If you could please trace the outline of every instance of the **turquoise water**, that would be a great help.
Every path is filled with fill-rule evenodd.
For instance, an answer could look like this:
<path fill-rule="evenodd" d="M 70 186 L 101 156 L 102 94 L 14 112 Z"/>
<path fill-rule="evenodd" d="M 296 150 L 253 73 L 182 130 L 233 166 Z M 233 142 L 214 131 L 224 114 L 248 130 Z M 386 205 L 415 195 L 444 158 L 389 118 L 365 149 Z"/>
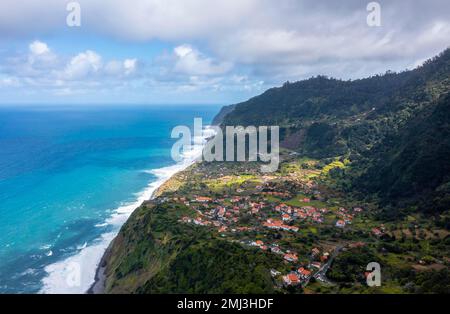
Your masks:
<path fill-rule="evenodd" d="M 60 107 L 0 108 L 0 292 L 23 293 L 33 293 L 42 290 L 42 280 L 47 276 L 46 267 L 75 254 L 93 243 L 112 227 L 104 223 L 119 207 L 136 201 L 138 193 L 147 187 L 149 183 L 158 179 L 149 170 L 165 167 L 174 163 L 170 157 L 170 150 L 174 140 L 170 139 L 170 132 L 175 125 L 192 125 L 194 117 L 202 117 L 206 125 L 219 110 L 219 106 L 151 106 L 145 107 Z"/>

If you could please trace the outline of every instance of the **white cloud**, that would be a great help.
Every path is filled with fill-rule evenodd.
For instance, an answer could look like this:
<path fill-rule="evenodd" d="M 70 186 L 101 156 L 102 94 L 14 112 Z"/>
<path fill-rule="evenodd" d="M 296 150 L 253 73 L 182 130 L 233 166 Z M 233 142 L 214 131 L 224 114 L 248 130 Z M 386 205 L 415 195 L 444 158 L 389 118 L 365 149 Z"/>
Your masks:
<path fill-rule="evenodd" d="M 48 47 L 46 43 L 42 42 L 37 40 L 37 41 L 32 42 L 29 46 L 29 49 L 32 54 L 37 55 L 41 55 L 50 53 L 50 49 Z"/>
<path fill-rule="evenodd" d="M 107 93 L 117 91 L 121 89 L 129 91 L 134 88 L 152 88 L 156 90 L 166 90 L 171 93 L 186 93 L 220 91 L 262 90 L 261 84 L 244 75 L 238 75 L 231 71 L 233 64 L 226 62 L 219 62 L 187 44 L 176 46 L 170 55 L 162 55 L 146 67 L 136 58 L 127 58 L 120 60 L 107 60 L 98 53 L 92 50 L 87 50 L 71 56 L 60 55 L 53 51 L 44 41 L 34 41 L 28 45 L 28 53 L 24 55 L 19 53 L 0 62 L 0 72 L 6 75 L 0 81 L 1 88 L 28 87 L 28 91 L 48 92 L 61 97 L 74 95 Z"/>
<path fill-rule="evenodd" d="M 231 63 L 225 62 L 217 62 L 212 59 L 207 57 L 202 54 L 197 50 L 190 46 L 185 44 L 177 47 L 173 50 L 176 57 L 176 61 L 174 67 L 175 72 L 181 73 L 189 75 L 220 75 L 225 73 L 229 71 L 232 67 Z"/>
<path fill-rule="evenodd" d="M 66 79 L 82 79 L 86 78 L 90 75 L 94 75 L 97 74 L 102 66 L 102 58 L 96 53 L 89 50 L 85 52 L 80 53 L 71 59 L 69 63 L 66 67 L 64 72 Z"/>
<path fill-rule="evenodd" d="M 0 62 L 0 71 L 4 77 L 0 76 L 0 87 L 19 87 L 28 86 L 36 89 L 53 91 L 54 95 L 63 96 L 78 94 L 82 92 L 98 91 L 99 87 L 109 89 L 125 86 L 128 79 L 133 79 L 133 75 L 138 72 L 138 60 L 134 58 L 127 58 L 123 60 L 113 60 L 104 62 L 102 56 L 91 50 L 81 52 L 71 57 L 55 54 L 45 42 L 36 40 L 29 44 L 29 49 L 27 54 L 17 54 L 9 57 Z"/>
<path fill-rule="evenodd" d="M 198 54 L 187 46 L 178 46 L 179 59 L 177 70 L 181 73 L 200 75 L 216 74 L 226 72 L 232 63 L 236 68 L 241 64 L 251 66 L 254 75 L 269 73 L 271 77 L 288 78 L 310 74 L 328 74 L 351 77 L 381 72 L 390 69 L 398 70 L 420 59 L 431 57 L 449 46 L 450 22 L 450 2 L 446 0 L 391 1 L 381 0 L 382 27 L 368 27 L 366 6 L 368 2 L 357 0 L 340 1 L 292 0 L 229 0 L 135 0 L 131 6 L 128 0 L 80 0 L 84 29 L 93 34 L 107 35 L 131 41 L 146 41 L 157 39 L 174 43 L 199 42 L 216 56 L 215 60 Z M 28 1 L 2 0 L 0 4 L 0 34 L 8 36 L 33 36 L 61 31 L 65 20 L 65 3 L 55 0 Z M 352 73 L 341 71 L 364 68 Z M 35 50 L 46 51 L 45 47 L 37 46 Z M 330 69 L 330 74 L 321 72 Z"/>
<path fill-rule="evenodd" d="M 135 0 L 132 5 L 126 0 L 80 0 L 83 22 L 82 31 L 105 39 L 119 39 L 124 42 L 145 43 L 157 40 L 176 47 L 163 56 L 146 63 L 131 56 L 118 60 L 106 60 L 92 49 L 70 57 L 59 55 L 43 42 L 33 41 L 26 56 L 14 56 L 0 65 L 3 76 L 16 78 L 21 84 L 55 86 L 65 93 L 69 85 L 71 93 L 78 85 L 85 90 L 94 89 L 101 85 L 109 87 L 143 85 L 170 90 L 202 90 L 214 89 L 231 90 L 246 89 L 257 90 L 289 80 L 297 80 L 320 74 L 345 78 L 357 78 L 392 70 L 400 70 L 415 65 L 447 48 L 450 43 L 450 2 L 446 0 L 389 1 L 381 0 L 382 27 L 369 27 L 366 22 L 368 1 L 352 0 L 341 1 L 293 0 Z M 25 38 L 27 42 L 50 35 L 60 36 L 65 27 L 66 3 L 59 0 L 22 1 L 14 0 L 1 0 L 0 5 L 0 38 L 0 45 L 4 42 L 7 48 L 9 38 Z"/>
<path fill-rule="evenodd" d="M 136 71 L 137 65 L 137 59 L 127 59 L 123 61 L 123 66 L 125 75 L 129 75 L 134 73 Z"/>
<path fill-rule="evenodd" d="M 129 76 L 136 73 L 138 68 L 138 60 L 135 58 L 131 59 L 126 59 L 122 61 L 114 60 L 110 61 L 104 66 L 104 70 L 105 74 L 118 77 Z"/>

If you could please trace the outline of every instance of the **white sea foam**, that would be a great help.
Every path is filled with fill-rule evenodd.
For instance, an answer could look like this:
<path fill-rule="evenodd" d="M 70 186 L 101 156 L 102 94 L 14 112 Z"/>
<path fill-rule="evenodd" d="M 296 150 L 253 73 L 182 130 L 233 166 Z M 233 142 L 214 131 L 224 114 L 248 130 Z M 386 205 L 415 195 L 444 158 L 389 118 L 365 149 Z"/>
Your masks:
<path fill-rule="evenodd" d="M 40 292 L 48 294 L 78 294 L 85 293 L 91 286 L 94 283 L 96 270 L 105 251 L 120 229 L 134 210 L 138 207 L 146 200 L 150 199 L 155 191 L 174 174 L 187 168 L 200 158 L 206 139 L 214 135 L 214 131 L 207 126 L 203 133 L 203 138 L 200 145 L 193 145 L 189 151 L 183 153 L 183 159 L 181 162 L 171 166 L 146 171 L 156 176 L 157 180 L 151 183 L 140 193 L 138 193 L 136 201 L 122 206 L 116 209 L 110 217 L 102 224 L 95 225 L 97 227 L 111 225 L 114 231 L 106 233 L 89 245 L 84 245 L 78 248 L 78 253 L 63 260 L 44 267 L 47 274 L 42 281 L 43 286 Z"/>

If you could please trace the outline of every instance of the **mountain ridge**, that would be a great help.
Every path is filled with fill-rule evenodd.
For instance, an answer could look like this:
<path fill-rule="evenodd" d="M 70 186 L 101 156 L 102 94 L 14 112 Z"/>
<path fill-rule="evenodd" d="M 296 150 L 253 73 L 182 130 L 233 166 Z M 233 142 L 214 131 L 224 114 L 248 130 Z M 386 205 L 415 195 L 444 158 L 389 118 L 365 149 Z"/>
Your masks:
<path fill-rule="evenodd" d="M 410 158 L 392 159 L 392 156 L 400 154 L 401 141 L 408 141 L 410 154 L 414 152 L 411 148 L 421 149 L 417 153 L 428 149 L 426 144 L 417 144 L 420 140 L 420 134 L 411 131 L 418 125 L 422 129 L 432 128 L 440 114 L 431 114 L 439 107 L 443 114 L 448 106 L 448 94 L 450 90 L 450 48 L 445 50 L 416 69 L 397 73 L 387 72 L 386 74 L 350 81 L 344 81 L 320 76 L 293 83 L 287 82 L 281 87 L 269 89 L 264 93 L 249 100 L 226 108 L 229 113 L 220 112 L 221 125 L 279 125 L 281 132 L 281 146 L 295 151 L 305 156 L 315 158 L 329 158 L 339 156 L 352 160 L 352 165 L 345 175 L 352 181 L 349 188 L 361 193 L 367 193 L 379 197 L 383 204 L 407 205 L 416 202 L 421 203 L 420 207 L 434 205 L 444 211 L 444 204 L 449 204 L 450 193 L 445 184 L 449 181 L 447 167 L 442 167 L 446 176 L 441 176 L 439 170 L 429 166 L 430 175 L 419 175 L 418 169 L 435 164 L 442 164 L 443 156 L 447 156 L 449 142 L 446 137 L 449 127 L 444 120 L 440 122 L 441 129 L 435 129 L 434 133 L 442 135 L 442 141 L 433 144 L 436 160 L 431 156 L 426 159 L 416 160 Z M 435 183 L 422 189 L 417 186 L 428 180 Z M 378 175 L 381 168 L 385 176 L 391 176 L 387 181 Z M 405 165 L 406 161 L 417 164 L 415 169 Z M 440 197 L 440 201 L 430 202 L 428 198 Z M 382 166 L 383 162 L 392 160 L 392 164 Z M 373 184 L 373 178 L 377 178 L 379 184 Z M 435 175 L 441 180 L 431 180 Z M 440 186 L 440 192 L 432 192 Z M 396 175 L 401 177 L 399 179 L 391 178 Z M 407 193 L 411 189 L 416 192 Z"/>

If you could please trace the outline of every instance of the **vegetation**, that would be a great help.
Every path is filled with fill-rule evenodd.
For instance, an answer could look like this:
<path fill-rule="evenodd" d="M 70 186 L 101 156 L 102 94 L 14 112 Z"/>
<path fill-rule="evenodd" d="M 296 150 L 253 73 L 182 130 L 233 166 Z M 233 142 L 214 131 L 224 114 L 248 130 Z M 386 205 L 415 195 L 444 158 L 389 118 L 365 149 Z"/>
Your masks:
<path fill-rule="evenodd" d="M 282 148 L 280 170 L 271 174 L 261 174 L 257 163 L 198 163 L 169 180 L 156 194 L 157 198 L 144 204 L 134 212 L 113 243 L 105 258 L 106 276 L 105 291 L 111 293 L 434 293 L 449 293 L 450 237 L 450 99 L 450 48 L 417 69 L 400 73 L 388 73 L 361 80 L 347 81 L 318 77 L 272 89 L 246 102 L 224 108 L 214 121 L 223 125 L 281 125 Z M 368 287 L 365 282 L 366 265 L 377 261 L 382 267 L 382 287 Z M 312 275 L 301 278 L 301 284 L 296 285 L 286 281 L 286 274 L 299 274 L 302 268 L 309 269 Z M 277 220 L 284 228 L 275 227 L 272 222 Z"/>
<path fill-rule="evenodd" d="M 342 81 L 321 76 L 271 89 L 261 95 L 227 109 L 231 111 L 222 118 L 222 125 L 281 125 L 282 146 L 296 151 L 303 156 L 322 158 L 346 155 L 353 164 L 346 169 L 341 186 L 346 192 L 358 192 L 362 195 L 378 198 L 382 204 L 397 208 L 415 204 L 419 210 L 437 213 L 447 210 L 450 204 L 450 165 L 447 161 L 450 154 L 450 48 L 442 53 L 415 70 L 398 73 L 390 72 L 365 79 L 350 81 Z"/>

